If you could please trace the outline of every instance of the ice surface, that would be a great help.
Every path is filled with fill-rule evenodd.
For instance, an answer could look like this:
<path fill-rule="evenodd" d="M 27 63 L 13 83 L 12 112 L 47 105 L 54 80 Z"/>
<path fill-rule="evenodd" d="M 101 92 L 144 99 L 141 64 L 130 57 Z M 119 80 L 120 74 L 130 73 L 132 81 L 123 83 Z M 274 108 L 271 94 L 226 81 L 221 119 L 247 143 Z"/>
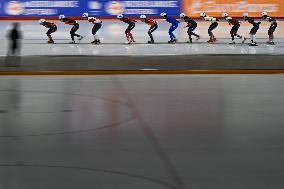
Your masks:
<path fill-rule="evenodd" d="M 85 21 L 80 21 L 80 28 L 78 33 L 86 37 L 78 44 L 68 44 L 70 37 L 69 31 L 71 27 L 56 21 L 58 25 L 58 30 L 54 35 L 54 39 L 57 44 L 46 44 L 47 39 L 45 34 L 47 29 L 39 25 L 37 21 L 21 21 L 22 25 L 21 27 L 24 34 L 23 46 L 21 56 L 32 55 L 97 55 L 106 56 L 119 55 L 140 56 L 163 55 L 181 55 L 212 54 L 276 54 L 274 55 L 284 54 L 284 33 L 282 32 L 284 27 L 284 22 L 280 22 L 275 34 L 277 46 L 271 46 L 264 43 L 267 41 L 267 30 L 269 26 L 268 22 L 263 21 L 257 35 L 259 44 L 259 47 L 250 47 L 246 44 L 229 45 L 230 39 L 229 31 L 231 27 L 225 22 L 220 22 L 218 27 L 214 32 L 218 40 L 217 44 L 207 44 L 208 37 L 207 30 L 210 23 L 198 22 L 198 26 L 196 33 L 201 34 L 202 38 L 193 44 L 186 44 L 187 36 L 186 29 L 182 27 L 185 23 L 182 23 L 175 33 L 180 43 L 176 44 L 167 44 L 169 37 L 167 32 L 170 25 L 164 21 L 158 21 L 159 27 L 154 34 L 155 39 L 158 44 L 145 44 L 149 39 L 147 33 L 149 26 L 139 22 L 133 31 L 133 35 L 138 43 L 126 46 L 125 41 L 124 31 L 127 25 L 118 21 L 104 21 L 102 29 L 98 33 L 102 40 L 103 44 L 98 46 L 89 44 L 93 40 L 91 33 L 92 24 Z M 5 36 L 11 21 L 0 21 L 0 27 L 1 31 L 0 36 L 0 56 L 6 55 L 7 47 L 7 43 Z M 242 23 L 239 34 L 249 37 L 249 33 L 251 26 L 247 23 Z"/>
<path fill-rule="evenodd" d="M 150 75 L 131 76 L 49 77 L 0 77 L 0 189 L 88 189 L 92 188 L 103 189 L 268 189 L 284 189 L 283 170 L 284 123 L 283 114 L 284 100 L 283 75 Z M 179 188 L 177 180 L 172 174 L 175 169 L 177 177 L 186 185 Z"/>

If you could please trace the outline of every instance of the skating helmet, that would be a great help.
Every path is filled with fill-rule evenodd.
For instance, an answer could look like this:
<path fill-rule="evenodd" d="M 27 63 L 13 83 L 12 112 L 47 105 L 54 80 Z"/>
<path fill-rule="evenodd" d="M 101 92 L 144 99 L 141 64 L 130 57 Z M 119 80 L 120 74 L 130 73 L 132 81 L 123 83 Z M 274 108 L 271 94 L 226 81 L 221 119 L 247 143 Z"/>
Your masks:
<path fill-rule="evenodd" d="M 186 16 L 185 13 L 181 13 L 180 16 L 180 18 L 184 18 Z"/>
<path fill-rule="evenodd" d="M 82 17 L 85 18 L 86 18 L 90 15 L 87 13 L 83 13 Z"/>
<path fill-rule="evenodd" d="M 229 16 L 228 13 L 224 13 L 223 12 L 222 17 L 224 17 L 224 18 Z"/>
<path fill-rule="evenodd" d="M 262 17 L 267 16 L 268 16 L 268 13 L 266 12 L 262 12 L 261 15 Z"/>
<path fill-rule="evenodd" d="M 248 17 L 250 15 L 247 13 L 243 13 L 243 17 Z"/>
<path fill-rule="evenodd" d="M 59 15 L 59 19 L 61 19 L 65 18 L 65 15 Z"/>
<path fill-rule="evenodd" d="M 160 14 L 161 17 L 165 17 L 167 14 L 164 12 Z"/>
<path fill-rule="evenodd" d="M 39 24 L 43 24 L 46 20 L 44 19 L 40 19 L 39 22 Z"/>
<path fill-rule="evenodd" d="M 200 15 L 200 17 L 206 17 L 206 13 L 205 12 L 201 12 Z"/>
<path fill-rule="evenodd" d="M 142 15 L 141 14 L 140 19 L 146 19 L 146 15 Z"/>
<path fill-rule="evenodd" d="M 121 18 L 125 17 L 121 14 L 117 15 L 118 20 L 119 19 L 123 19 Z"/>

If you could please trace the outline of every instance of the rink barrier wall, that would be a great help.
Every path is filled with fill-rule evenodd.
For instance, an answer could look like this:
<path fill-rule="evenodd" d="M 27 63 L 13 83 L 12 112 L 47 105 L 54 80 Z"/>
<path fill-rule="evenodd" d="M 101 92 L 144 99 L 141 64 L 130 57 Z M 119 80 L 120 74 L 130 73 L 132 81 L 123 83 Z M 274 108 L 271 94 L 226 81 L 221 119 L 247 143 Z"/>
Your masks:
<path fill-rule="evenodd" d="M 241 0 L 243 1 L 237 0 L 183 0 L 183 4 L 182 8 L 183 12 L 189 16 L 194 17 L 194 18 L 199 17 L 200 12 L 205 12 L 208 16 L 219 17 L 226 11 L 231 17 L 242 17 L 244 13 L 249 13 L 249 16 L 254 17 L 260 17 L 261 12 L 267 12 L 270 16 L 274 17 L 283 18 L 284 16 L 284 0 Z"/>
<path fill-rule="evenodd" d="M 251 17 L 260 17 L 260 13 L 264 11 L 267 12 L 271 16 L 277 18 L 284 18 L 284 0 L 224 0 L 146 0 L 99 0 L 50 0 L 0 0 L 0 19 L 13 20 L 23 20 L 21 19 L 31 20 L 43 18 L 50 19 L 57 19 L 59 15 L 63 14 L 68 17 L 72 17 L 78 19 L 83 13 L 87 12 L 91 16 L 108 19 L 116 17 L 119 14 L 123 14 L 127 16 L 136 18 L 143 14 L 149 17 L 158 18 L 161 12 L 165 12 L 170 16 L 178 16 L 182 12 L 193 18 L 199 18 L 200 12 L 205 12 L 210 16 L 218 17 L 220 18 L 223 12 L 227 12 L 231 17 L 241 18 L 244 12 L 248 12 Z"/>
<path fill-rule="evenodd" d="M 57 17 L 62 14 L 68 17 L 73 16 L 79 17 L 84 13 L 89 13 L 90 16 L 102 16 L 104 17 L 115 16 L 119 14 L 123 14 L 127 16 L 138 16 L 144 14 L 150 16 L 159 16 L 161 12 L 167 12 L 171 16 L 175 15 L 179 15 L 182 7 L 183 0 L 118 0 L 62 0 L 0 0 L 0 16 L 13 17 L 13 16 L 22 17 Z"/>

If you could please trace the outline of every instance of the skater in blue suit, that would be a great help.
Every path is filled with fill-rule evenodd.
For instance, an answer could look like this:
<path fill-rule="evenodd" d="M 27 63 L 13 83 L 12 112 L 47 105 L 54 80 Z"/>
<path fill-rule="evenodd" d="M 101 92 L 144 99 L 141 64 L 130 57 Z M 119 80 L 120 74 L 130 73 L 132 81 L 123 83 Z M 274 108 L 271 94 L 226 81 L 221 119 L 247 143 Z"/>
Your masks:
<path fill-rule="evenodd" d="M 166 19 L 166 21 L 172 24 L 172 25 L 169 30 L 170 39 L 171 40 L 167 42 L 169 43 L 173 43 L 177 42 L 177 40 L 174 34 L 172 33 L 178 28 L 178 24 L 181 23 L 177 20 L 171 17 L 167 16 L 167 14 L 165 13 L 161 13 L 160 16 L 165 19 Z"/>

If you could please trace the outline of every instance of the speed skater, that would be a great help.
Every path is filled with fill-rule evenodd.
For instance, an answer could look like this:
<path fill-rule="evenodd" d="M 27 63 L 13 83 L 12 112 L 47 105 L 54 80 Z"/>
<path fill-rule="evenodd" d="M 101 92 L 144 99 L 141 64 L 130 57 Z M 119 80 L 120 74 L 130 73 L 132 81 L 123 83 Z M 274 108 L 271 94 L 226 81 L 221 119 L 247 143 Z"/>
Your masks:
<path fill-rule="evenodd" d="M 164 19 L 166 19 L 167 22 L 171 24 L 171 28 L 170 26 L 169 31 L 170 41 L 167 42 L 169 43 L 173 43 L 177 42 L 177 39 L 173 32 L 177 29 L 180 22 L 174 18 L 171 17 L 166 14 L 168 13 L 164 13 L 164 12 L 159 15 Z"/>
<path fill-rule="evenodd" d="M 210 38 L 208 42 L 207 40 L 208 43 L 212 43 L 216 42 L 217 39 L 215 37 L 212 31 L 217 28 L 218 24 L 218 19 L 217 19 L 213 17 L 207 16 L 206 13 L 202 12 L 200 13 L 200 17 L 204 19 L 206 21 L 207 21 L 211 22 L 211 26 L 210 24 L 208 31 L 208 34 Z"/>
<path fill-rule="evenodd" d="M 154 39 L 152 34 L 158 27 L 158 25 L 156 21 L 148 18 L 147 19 L 146 15 L 141 15 L 140 17 L 141 21 L 146 23 L 146 24 L 150 25 L 150 27 L 148 31 L 148 34 L 150 38 L 150 42 L 149 40 L 148 43 L 154 43 Z"/>
<path fill-rule="evenodd" d="M 82 16 L 83 20 L 87 20 L 92 23 L 94 24 L 92 30 L 92 34 L 94 38 L 94 41 L 90 42 L 93 44 L 100 44 L 101 41 L 100 40 L 97 34 L 97 33 L 102 26 L 102 21 L 94 17 L 89 17 L 89 14 L 88 13 L 84 13 Z"/>
<path fill-rule="evenodd" d="M 73 26 L 70 31 L 70 33 L 72 41 L 69 43 L 73 44 L 71 43 L 76 43 L 74 38 L 75 36 L 79 38 L 78 41 L 79 39 L 79 41 L 83 39 L 83 36 L 82 36 L 78 34 L 76 34 L 76 32 L 79 28 L 79 23 L 76 21 L 65 17 L 65 15 L 60 15 L 59 18 L 60 21 L 65 23 L 66 24 L 71 25 Z"/>
<path fill-rule="evenodd" d="M 135 22 L 137 22 L 136 20 L 129 18 L 125 17 L 124 15 L 120 14 L 121 15 L 117 15 L 117 19 L 118 19 L 124 22 L 125 23 L 129 24 L 128 25 L 127 29 L 125 30 L 125 34 L 127 39 L 127 43 L 130 44 L 133 42 L 135 42 L 134 38 L 131 32 L 135 27 Z"/>
<path fill-rule="evenodd" d="M 49 28 L 46 34 L 48 38 L 48 42 L 47 43 L 53 44 L 54 42 L 53 38 L 52 38 L 51 34 L 57 31 L 57 27 L 56 24 L 52 23 L 53 22 L 48 22 L 44 19 L 40 19 L 39 22 L 39 24 L 47 28 Z"/>

